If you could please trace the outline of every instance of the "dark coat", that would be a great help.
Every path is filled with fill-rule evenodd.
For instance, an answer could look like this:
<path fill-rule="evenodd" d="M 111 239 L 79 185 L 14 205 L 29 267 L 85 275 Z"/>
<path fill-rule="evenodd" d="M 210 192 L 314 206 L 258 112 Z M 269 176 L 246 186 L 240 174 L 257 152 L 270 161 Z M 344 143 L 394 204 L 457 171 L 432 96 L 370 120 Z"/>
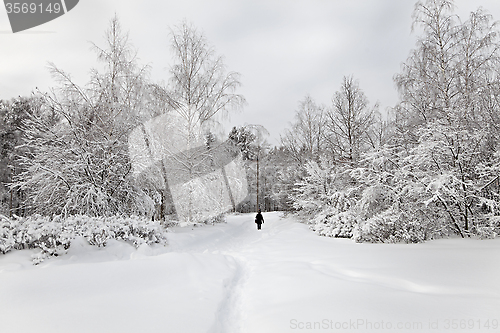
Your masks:
<path fill-rule="evenodd" d="M 257 214 L 255 218 L 255 223 L 260 224 L 264 223 L 264 219 L 262 214 L 260 212 L 258 213 Z"/>

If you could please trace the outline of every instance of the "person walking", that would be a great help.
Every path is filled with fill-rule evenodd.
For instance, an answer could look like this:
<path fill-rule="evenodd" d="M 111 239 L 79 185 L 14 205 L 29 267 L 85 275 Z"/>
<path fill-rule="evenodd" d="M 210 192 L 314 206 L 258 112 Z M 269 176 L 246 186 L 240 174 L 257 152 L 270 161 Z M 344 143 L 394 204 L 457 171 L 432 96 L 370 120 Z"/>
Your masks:
<path fill-rule="evenodd" d="M 257 225 L 257 230 L 261 230 L 261 226 L 264 222 L 264 219 L 260 209 L 259 209 L 257 214 L 255 218 L 255 222 Z"/>

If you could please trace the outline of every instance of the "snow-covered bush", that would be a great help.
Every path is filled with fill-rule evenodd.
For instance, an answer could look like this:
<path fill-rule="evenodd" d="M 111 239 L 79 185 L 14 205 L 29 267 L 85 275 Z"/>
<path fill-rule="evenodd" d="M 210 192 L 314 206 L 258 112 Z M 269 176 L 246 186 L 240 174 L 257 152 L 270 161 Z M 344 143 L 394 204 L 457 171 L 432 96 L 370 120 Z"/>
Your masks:
<path fill-rule="evenodd" d="M 480 221 L 476 221 L 471 231 L 471 235 L 472 235 L 480 239 L 490 239 L 498 237 L 500 234 L 500 216 L 490 213 L 485 216 L 485 218 Z"/>
<path fill-rule="evenodd" d="M 348 198 L 344 192 L 334 192 L 329 198 L 325 204 L 325 208 L 314 217 L 311 229 L 321 236 L 351 238 L 353 230 L 357 223 L 357 216 L 353 214 L 353 210 L 350 210 L 352 206 L 352 201 Z"/>
<path fill-rule="evenodd" d="M 122 217 L 118 216 L 108 217 L 90 217 L 78 215 L 65 218 L 57 215 L 52 218 L 36 215 L 25 218 L 8 218 L 0 215 L 0 253 L 4 254 L 12 250 L 29 249 L 40 249 L 41 253 L 33 258 L 36 265 L 47 257 L 65 254 L 75 237 L 84 237 L 90 245 L 101 247 L 106 246 L 107 241 L 111 239 L 122 240 L 130 243 L 137 247 L 143 244 L 167 244 L 166 229 L 157 221 L 151 221 L 145 218 L 135 217 Z"/>
<path fill-rule="evenodd" d="M 408 218 L 404 213 L 397 209 L 390 208 L 370 218 L 364 222 L 357 225 L 353 233 L 353 237 L 355 241 L 360 242 L 385 243 L 419 243 L 428 240 L 429 235 L 426 224 L 417 219 Z"/>
<path fill-rule="evenodd" d="M 357 209 L 361 218 L 366 220 L 371 218 L 383 212 L 393 205 L 394 199 L 392 191 L 393 190 L 382 184 L 376 184 L 368 187 L 364 190 L 360 199 L 357 203 Z"/>
<path fill-rule="evenodd" d="M 320 162 L 310 161 L 304 165 L 305 175 L 300 183 L 295 184 L 295 189 L 292 196 L 293 208 L 301 214 L 310 216 L 318 214 L 325 210 L 328 210 L 334 207 L 340 211 L 347 210 L 342 205 L 351 206 L 345 199 L 354 195 L 354 188 L 347 185 L 351 179 L 345 167 L 337 165 L 331 161 L 325 158 L 321 158 Z"/>
<path fill-rule="evenodd" d="M 313 220 L 314 224 L 311 229 L 315 231 L 318 235 L 330 237 L 347 238 L 353 238 L 353 231 L 358 222 L 356 216 L 350 211 L 333 214 L 322 212 L 317 215 Z"/>
<path fill-rule="evenodd" d="M 7 218 L 4 216 L 0 215 L 0 254 L 4 254 L 10 251 L 14 247 L 16 242 L 15 241 L 13 236 L 12 231 L 11 221 Z"/>
<path fill-rule="evenodd" d="M 225 223 L 227 222 L 225 214 L 219 214 L 219 215 L 212 217 L 208 219 L 203 222 L 205 224 L 209 224 L 213 225 L 219 223 Z"/>

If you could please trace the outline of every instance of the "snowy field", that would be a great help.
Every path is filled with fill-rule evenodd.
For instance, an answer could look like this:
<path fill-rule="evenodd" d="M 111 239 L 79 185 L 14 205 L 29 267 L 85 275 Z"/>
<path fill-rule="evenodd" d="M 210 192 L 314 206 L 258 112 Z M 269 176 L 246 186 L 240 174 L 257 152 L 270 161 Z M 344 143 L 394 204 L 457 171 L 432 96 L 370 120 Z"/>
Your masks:
<path fill-rule="evenodd" d="M 357 244 L 349 240 L 318 237 L 304 225 L 274 213 L 265 213 L 264 229 L 257 232 L 252 215 L 229 216 L 227 224 L 194 228 L 174 228 L 169 235 L 169 246 L 162 248 L 141 247 L 137 250 L 125 243 L 111 242 L 104 250 L 91 247 L 81 240 L 75 242 L 66 256 L 50 259 L 37 266 L 32 265 L 30 257 L 33 251 L 16 251 L 0 257 L 0 333 L 61 332 L 145 332 L 220 333 L 339 332 L 500 332 L 500 240 L 448 239 L 413 245 L 389 245 Z"/>

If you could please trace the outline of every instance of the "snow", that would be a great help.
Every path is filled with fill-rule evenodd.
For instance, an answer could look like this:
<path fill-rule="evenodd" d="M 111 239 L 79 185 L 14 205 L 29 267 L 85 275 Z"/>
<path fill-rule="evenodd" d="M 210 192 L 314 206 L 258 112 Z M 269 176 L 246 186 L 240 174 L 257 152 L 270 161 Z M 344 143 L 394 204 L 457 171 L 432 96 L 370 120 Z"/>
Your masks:
<path fill-rule="evenodd" d="M 111 241 L 106 248 L 90 247 L 82 238 L 73 243 L 67 255 L 49 259 L 37 266 L 33 266 L 30 257 L 35 251 L 14 251 L 0 257 L 0 332 L 195 332 L 226 333 L 274 332 L 428 332 L 474 332 L 498 330 L 500 318 L 500 240 L 447 239 L 420 244 L 357 244 L 350 240 L 318 237 L 305 226 L 277 213 L 264 213 L 265 222 L 261 231 L 257 231 L 251 214 L 229 216 L 227 223 L 213 226 L 175 228 L 168 234 L 169 245 L 165 247 L 143 245 L 137 249 L 123 242 Z"/>

